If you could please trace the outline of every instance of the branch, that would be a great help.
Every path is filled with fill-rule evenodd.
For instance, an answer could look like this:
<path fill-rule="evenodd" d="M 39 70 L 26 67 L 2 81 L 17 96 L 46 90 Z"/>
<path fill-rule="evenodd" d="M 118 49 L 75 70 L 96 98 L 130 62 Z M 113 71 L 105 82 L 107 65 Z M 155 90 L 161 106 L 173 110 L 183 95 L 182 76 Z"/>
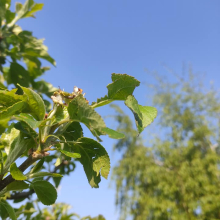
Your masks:
<path fill-rule="evenodd" d="M 19 167 L 19 169 L 23 172 L 31 165 L 35 162 L 41 158 L 35 157 L 34 158 L 32 153 Z M 15 180 L 10 174 L 9 176 L 8 176 L 4 179 L 0 181 L 0 191 L 4 189 L 4 188 Z"/>
<path fill-rule="evenodd" d="M 24 192 L 16 193 L 12 195 L 9 195 L 11 196 L 6 198 L 9 200 L 22 199 L 29 198 L 29 196 L 33 194 L 35 191 L 32 189 L 27 192 Z"/>

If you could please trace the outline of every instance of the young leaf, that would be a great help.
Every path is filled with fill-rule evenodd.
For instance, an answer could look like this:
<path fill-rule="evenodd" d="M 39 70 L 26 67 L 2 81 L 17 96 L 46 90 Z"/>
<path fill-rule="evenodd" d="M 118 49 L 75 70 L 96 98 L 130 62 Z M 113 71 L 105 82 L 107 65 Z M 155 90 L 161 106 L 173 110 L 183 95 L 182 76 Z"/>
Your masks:
<path fill-rule="evenodd" d="M 79 160 L 82 164 L 88 180 L 91 186 L 97 188 L 98 188 L 98 184 L 100 181 L 100 173 L 105 178 L 107 178 L 110 170 L 110 162 L 108 154 L 103 146 L 94 140 L 92 139 L 83 137 L 77 140 L 79 143 L 73 144 L 72 147 L 74 151 L 75 152 L 79 152 L 77 153 L 81 154 L 81 158 Z"/>
<path fill-rule="evenodd" d="M 125 135 L 122 133 L 120 133 L 107 127 L 106 127 L 102 129 L 103 133 L 106 134 L 111 138 L 116 139 L 120 139 L 125 138 Z"/>
<path fill-rule="evenodd" d="M 31 173 L 33 174 L 26 175 L 28 179 L 34 178 L 47 176 L 58 177 L 64 177 L 60 174 L 56 173 L 42 172 L 39 172 L 35 173 Z"/>
<path fill-rule="evenodd" d="M 36 129 L 41 123 L 41 121 L 36 121 L 34 117 L 26 113 L 21 113 L 18 115 L 14 116 L 15 119 L 19 121 L 22 121 L 28 124 L 32 129 Z"/>
<path fill-rule="evenodd" d="M 26 103 L 22 101 L 20 101 L 16 103 L 9 107 L 3 111 L 0 112 L 0 120 L 3 120 L 8 118 L 14 115 L 15 114 L 16 114 L 20 113 L 22 109 L 23 109 Z"/>
<path fill-rule="evenodd" d="M 16 191 L 23 190 L 29 188 L 29 184 L 26 183 L 22 181 L 14 181 L 11 183 L 6 187 L 7 191 Z"/>
<path fill-rule="evenodd" d="M 101 129 L 105 127 L 106 127 L 104 122 L 100 115 L 92 108 L 88 105 L 86 101 L 82 95 L 79 95 L 70 102 L 68 108 L 69 115 L 72 120 L 84 123 L 90 130 L 95 136 L 97 136 L 97 132 L 95 131 L 101 132 Z"/>
<path fill-rule="evenodd" d="M 101 98 L 98 98 L 97 101 L 92 103 L 91 106 L 93 108 L 100 107 L 108 104 L 112 102 L 113 101 L 115 101 L 113 99 L 109 99 L 109 98 L 107 95 Z"/>
<path fill-rule="evenodd" d="M 20 156 L 27 150 L 31 148 L 35 148 L 36 147 L 36 143 L 35 142 L 32 138 L 28 138 L 24 136 L 25 135 L 19 132 L 19 134 L 13 141 L 10 145 L 10 150 L 7 158 L 5 163 L 3 173 L 6 173 L 10 165 Z"/>
<path fill-rule="evenodd" d="M 108 90 L 108 96 L 110 99 L 119 100 L 126 100 L 127 96 L 132 95 L 134 89 L 140 85 L 140 82 L 133 77 L 126 74 L 117 74 L 113 73 L 112 75 L 112 79 L 113 83 L 112 83 L 107 86 Z"/>
<path fill-rule="evenodd" d="M 36 181 L 31 183 L 31 185 L 35 191 L 39 200 L 45 205 L 50 205 L 54 204 L 57 198 L 57 192 L 53 185 L 50 183 L 46 181 L 40 180 L 42 181 Z"/>
<path fill-rule="evenodd" d="M 14 209 L 12 208 L 6 200 L 2 199 L 0 199 L 0 212 L 1 210 L 1 206 L 3 206 L 7 212 L 9 216 L 11 219 L 12 220 L 17 220 Z"/>
<path fill-rule="evenodd" d="M 19 19 L 32 16 L 32 17 L 34 16 L 34 12 L 36 12 L 42 9 L 43 5 L 44 4 L 40 4 L 36 3 L 32 0 L 26 0 L 26 1 L 22 6 L 21 4 L 16 7 L 16 11 L 17 15 L 11 22 L 12 23 L 8 24 L 8 27 L 12 27 Z"/>
<path fill-rule="evenodd" d="M 108 95 L 105 96 L 105 97 L 98 99 L 97 98 L 97 102 L 93 102 L 91 106 L 93 108 L 94 108 L 106 105 L 110 103 L 115 100 L 126 100 L 126 99 L 128 96 L 133 94 L 134 89 L 140 85 L 140 82 L 133 77 L 126 74 L 117 74 L 113 73 L 112 76 L 112 80 L 113 82 L 107 86 L 108 90 Z"/>
<path fill-rule="evenodd" d="M 15 91 L 16 93 L 17 89 L 12 89 L 14 90 L 8 91 L 0 90 L 0 104 L 6 108 L 11 106 L 16 103 L 21 101 L 25 101 L 26 100 L 23 96 L 15 94 Z"/>
<path fill-rule="evenodd" d="M 12 176 L 15 180 L 26 180 L 27 178 L 20 170 L 16 165 L 16 163 L 12 163 L 10 166 L 10 172 Z"/>
<path fill-rule="evenodd" d="M 74 158 L 81 158 L 81 155 L 78 153 L 74 153 L 59 149 L 56 149 L 59 151 L 69 157 Z"/>
<path fill-rule="evenodd" d="M 44 119 L 45 113 L 45 107 L 44 103 L 42 99 L 37 93 L 32 90 L 31 89 L 20 86 L 25 94 L 27 95 L 28 99 L 28 108 L 27 112 L 34 116 L 36 119 L 36 120 L 40 121 Z"/>
<path fill-rule="evenodd" d="M 31 169 L 30 174 L 37 172 L 41 170 L 44 162 L 46 160 L 43 158 Z"/>
<path fill-rule="evenodd" d="M 131 95 L 129 96 L 128 96 L 125 102 L 125 105 L 133 112 L 135 119 L 137 128 L 140 134 L 144 129 L 144 128 L 148 126 L 149 124 L 153 122 L 153 121 L 157 115 L 157 109 L 153 107 L 146 106 L 142 106 L 138 104 L 137 100 Z"/>

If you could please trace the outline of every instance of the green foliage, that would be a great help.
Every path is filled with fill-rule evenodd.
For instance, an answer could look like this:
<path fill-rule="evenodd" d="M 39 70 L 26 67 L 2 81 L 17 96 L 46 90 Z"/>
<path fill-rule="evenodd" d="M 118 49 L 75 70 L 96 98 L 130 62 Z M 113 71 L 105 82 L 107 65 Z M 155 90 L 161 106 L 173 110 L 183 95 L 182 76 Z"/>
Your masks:
<path fill-rule="evenodd" d="M 72 213 L 68 210 L 71 208 L 68 204 L 62 203 L 58 203 L 51 206 L 38 211 L 36 210 L 34 205 L 29 203 L 26 203 L 28 204 L 22 206 L 18 209 L 16 211 L 17 216 L 21 217 L 18 219 L 22 219 L 22 217 L 26 216 L 31 220 L 49 220 L 47 219 L 54 220 L 105 220 L 105 219 L 102 215 L 98 215 L 97 217 L 86 216 L 81 218 L 78 214 L 74 213 Z M 24 216 L 21 215 L 24 213 Z M 32 215 L 33 213 L 33 217 Z"/>
<path fill-rule="evenodd" d="M 53 185 L 50 183 L 46 181 L 42 181 L 38 180 L 39 181 L 34 181 L 31 183 L 31 187 L 33 187 L 33 188 L 36 193 L 39 200 L 45 205 L 49 205 L 54 204 L 57 198 L 57 192 Z"/>
<path fill-rule="evenodd" d="M 144 145 L 144 140 L 136 137 L 136 132 L 133 128 L 132 123 L 129 117 L 124 115 L 122 111 L 117 107 L 115 107 L 118 113 L 116 117 L 119 123 L 118 131 L 126 133 L 126 138 L 118 141 L 115 147 L 118 151 L 124 149 L 122 158 L 114 170 L 114 179 L 116 183 L 117 191 L 117 198 L 116 203 L 120 207 L 121 219 L 126 219 L 130 215 L 132 219 L 139 220 L 146 219 L 153 220 L 174 219 L 178 220 L 193 219 L 219 219 L 220 213 L 220 204 L 219 200 L 220 192 L 219 167 L 220 155 L 219 140 L 220 136 L 219 129 L 219 125 L 220 101 L 217 92 L 212 88 L 208 90 L 198 82 L 198 77 L 190 73 L 187 79 L 181 80 L 174 84 L 166 82 L 162 78 L 155 86 L 154 102 L 158 108 L 160 117 L 158 123 L 158 129 L 151 144 Z M 138 115 L 134 118 L 139 118 L 140 113 L 135 108 L 131 99 L 130 108 Z"/>
<path fill-rule="evenodd" d="M 6 200 L 2 199 L 0 199 L 0 213 L 2 217 L 3 218 L 9 216 L 12 220 L 16 220 L 17 219 L 13 208 L 12 208 Z"/>
<path fill-rule="evenodd" d="M 75 87 L 72 93 L 65 92 L 55 88 L 50 84 L 39 78 L 50 68 L 41 65 L 42 58 L 53 65 L 57 64 L 47 51 L 47 47 L 43 44 L 43 40 L 35 38 L 30 31 L 23 30 L 15 23 L 22 18 L 34 17 L 36 12 L 42 9 L 43 5 L 32 0 L 27 0 L 24 4 L 16 3 L 16 12 L 11 12 L 10 7 L 11 0 L 1 0 L 0 5 L 0 136 L 0 196 L 2 197 L 0 205 L 0 215 L 2 219 L 10 218 L 15 219 L 15 215 L 22 219 L 41 219 L 41 212 L 35 216 L 31 216 L 35 211 L 33 204 L 28 203 L 15 210 L 5 201 L 10 199 L 18 203 L 36 193 L 38 200 L 47 206 L 55 203 L 57 196 L 56 190 L 60 183 L 62 176 L 71 174 L 75 168 L 75 163 L 79 161 L 82 164 L 89 183 L 93 187 L 97 188 L 102 176 L 107 179 L 110 169 L 110 160 L 106 150 L 100 143 L 102 135 L 107 135 L 111 138 L 118 139 L 124 138 L 124 134 L 107 127 L 101 116 L 94 109 L 117 100 L 124 100 L 129 108 L 133 109 L 126 100 L 131 97 L 135 88 L 141 83 L 133 77 L 126 74 L 112 74 L 112 82 L 107 87 L 109 94 L 90 105 L 79 88 Z M 155 109 L 138 105 L 134 108 L 139 110 L 138 126 L 139 134 L 156 116 Z M 97 141 L 83 136 L 82 122 L 97 139 Z M 92 218 L 88 216 L 83 219 L 105 219 L 101 216 Z M 17 167 L 19 157 L 24 161 Z M 51 105 L 48 97 L 52 99 L 53 107 Z M 56 188 L 50 182 L 52 178 Z M 67 219 L 73 216 L 69 215 Z M 63 211 L 58 209 L 57 212 Z M 136 112 L 134 113 L 136 120 Z"/>

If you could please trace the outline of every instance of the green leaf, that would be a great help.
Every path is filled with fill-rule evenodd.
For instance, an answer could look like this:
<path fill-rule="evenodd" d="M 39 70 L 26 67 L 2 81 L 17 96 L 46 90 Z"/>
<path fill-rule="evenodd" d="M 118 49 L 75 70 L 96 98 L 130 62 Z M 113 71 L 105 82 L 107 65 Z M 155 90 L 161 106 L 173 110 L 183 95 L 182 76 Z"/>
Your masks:
<path fill-rule="evenodd" d="M 16 163 L 12 163 L 10 166 L 10 172 L 12 176 L 15 180 L 26 180 L 27 178 L 16 165 Z"/>
<path fill-rule="evenodd" d="M 38 133 L 33 129 L 26 123 L 22 121 L 21 122 L 17 122 L 14 126 L 15 128 L 25 134 L 26 134 L 27 137 L 32 137 L 30 138 L 36 139 L 38 137 Z"/>
<path fill-rule="evenodd" d="M 44 103 L 42 99 L 37 93 L 32 90 L 31 89 L 20 86 L 25 94 L 27 95 L 28 99 L 28 109 L 27 111 L 36 118 L 36 120 L 40 121 L 44 119 L 45 113 L 45 107 Z"/>
<path fill-rule="evenodd" d="M 34 140 L 32 138 L 28 138 L 22 133 L 20 133 L 19 130 L 17 134 L 17 132 L 14 134 L 16 138 L 11 142 L 9 144 L 9 150 L 8 154 L 4 167 L 3 173 L 5 173 L 7 172 L 10 165 L 19 157 L 27 150 L 28 150 L 31 148 L 36 148 L 36 144 Z M 13 136 L 12 134 L 10 138 L 14 137 Z M 17 131 L 16 129 L 11 130 L 13 131 L 15 130 Z"/>
<path fill-rule="evenodd" d="M 126 74 L 117 74 L 113 73 L 112 76 L 112 80 L 113 82 L 107 86 L 108 90 L 108 95 L 104 96 L 103 98 L 97 99 L 97 102 L 93 102 L 91 106 L 93 108 L 94 108 L 106 105 L 110 103 L 115 100 L 126 100 L 126 99 L 128 96 L 133 94 L 134 89 L 140 85 L 140 82 L 133 77 Z"/>
<path fill-rule="evenodd" d="M 93 108 L 100 107 L 108 104 L 112 102 L 113 101 L 115 101 L 113 99 L 109 99 L 109 98 L 107 95 L 101 98 L 98 98 L 97 101 L 92 103 L 91 106 Z"/>
<path fill-rule="evenodd" d="M 153 122 L 157 115 L 157 109 L 155 107 L 147 106 L 143 106 L 139 105 L 139 108 L 142 114 L 143 118 L 143 128 L 140 128 L 140 131 L 138 127 L 139 132 L 142 132 L 144 129 L 146 127 Z"/>
<path fill-rule="evenodd" d="M 38 91 L 38 92 L 42 94 L 46 94 L 49 98 L 50 97 L 52 96 L 54 92 L 58 90 L 57 88 L 53 87 L 53 85 L 49 83 L 44 81 L 45 80 L 39 80 L 41 81 L 33 82 L 33 88 Z"/>
<path fill-rule="evenodd" d="M 96 132 L 101 132 L 102 128 L 106 127 L 104 121 L 101 117 L 93 108 L 88 105 L 86 101 L 82 95 L 79 95 L 70 102 L 68 108 L 69 115 L 72 120 L 84 123 L 97 138 L 99 134 Z"/>
<path fill-rule="evenodd" d="M 41 180 L 43 181 L 36 181 L 31 183 L 31 185 L 35 191 L 39 200 L 45 205 L 50 205 L 54 204 L 57 198 L 57 192 L 53 185 L 51 183 Z"/>
<path fill-rule="evenodd" d="M 21 9 L 23 5 L 21 3 L 17 2 L 16 3 L 16 13 L 18 13 Z"/>
<path fill-rule="evenodd" d="M 88 180 L 91 186 L 97 188 L 100 181 L 100 173 L 105 178 L 107 178 L 110 170 L 110 162 L 109 157 L 104 147 L 93 139 L 83 137 L 77 140 L 79 143 L 73 144 L 72 147 L 75 153 L 76 152 L 77 152 L 82 155 L 80 159 L 78 159 L 82 164 Z"/>
<path fill-rule="evenodd" d="M 11 80 L 12 84 L 13 83 L 16 87 L 18 83 L 19 84 L 22 86 L 29 87 L 29 84 L 30 80 L 29 75 L 27 71 L 24 67 L 19 64 L 15 62 L 12 62 L 10 66 L 9 76 Z"/>
<path fill-rule="evenodd" d="M 110 138 L 116 139 L 120 139 L 125 138 L 125 135 L 122 133 L 120 133 L 107 127 L 105 128 L 104 128 L 101 130 L 105 133 L 103 134 L 107 134 Z"/>
<path fill-rule="evenodd" d="M 21 4 L 17 5 L 16 6 L 16 10 L 17 16 L 12 20 L 10 24 L 8 24 L 8 27 L 12 27 L 19 19 L 32 16 L 33 17 L 34 17 L 34 13 L 37 11 L 41 10 L 43 6 L 43 4 L 38 4 L 37 2 L 37 4 L 32 0 L 26 0 L 26 1 L 22 6 Z"/>
<path fill-rule="evenodd" d="M 14 118 L 19 121 L 22 121 L 29 125 L 32 129 L 36 129 L 40 125 L 42 121 L 36 121 L 34 117 L 26 113 L 20 113 L 20 114 L 15 116 Z"/>
<path fill-rule="evenodd" d="M 1 214 L 1 206 L 3 206 L 7 212 L 9 216 L 11 219 L 12 220 L 17 220 L 14 209 L 12 208 L 6 200 L 2 199 L 0 199 L 0 216 Z"/>
<path fill-rule="evenodd" d="M 44 5 L 43 3 L 36 3 L 32 8 L 31 6 L 31 10 L 24 15 L 23 18 L 28 17 L 33 17 L 35 12 L 42 10 L 42 9 Z"/>
<path fill-rule="evenodd" d="M 31 169 L 30 174 L 37 172 L 41 170 L 44 162 L 46 160 L 43 158 Z"/>
<path fill-rule="evenodd" d="M 18 89 L 14 89 L 10 91 L 8 91 L 0 90 L 0 105 L 1 105 L 6 108 L 5 109 L 13 105 L 18 102 L 23 101 L 25 101 L 25 98 L 23 96 L 15 94 L 15 93 L 17 90 Z"/>
<path fill-rule="evenodd" d="M 59 149 L 56 149 L 59 151 L 69 157 L 74 158 L 81 158 L 81 155 L 78 153 L 74 153 Z"/>
<path fill-rule="evenodd" d="M 36 172 L 38 173 L 34 173 L 27 175 L 26 175 L 28 179 L 39 177 L 49 176 L 56 177 L 64 177 L 60 174 L 55 173 L 43 172 Z"/>
<path fill-rule="evenodd" d="M 64 136 L 66 141 L 75 141 L 80 138 L 83 137 L 83 131 L 81 126 L 79 122 L 72 122 L 67 128 L 65 132 L 63 133 L 63 137 Z"/>
<path fill-rule="evenodd" d="M 109 99 L 118 100 L 126 100 L 127 96 L 132 95 L 134 89 L 140 85 L 140 82 L 133 77 L 126 74 L 117 74 L 113 73 L 112 75 L 112 79 L 113 83 L 112 83 L 107 86 L 108 90 L 108 97 Z"/>
<path fill-rule="evenodd" d="M 6 154 L 8 155 L 12 149 L 12 147 L 11 146 L 14 141 L 20 133 L 19 131 L 14 128 L 14 123 L 12 123 L 8 128 L 6 132 L 2 134 L 0 139 L 0 143 L 4 146 Z"/>
<path fill-rule="evenodd" d="M 57 109 L 55 114 L 51 123 L 51 125 L 54 125 L 58 123 L 63 120 L 67 119 L 69 116 L 69 114 L 66 106 L 57 106 Z"/>
<path fill-rule="evenodd" d="M 26 104 L 25 102 L 21 101 L 18 102 L 9 107 L 5 110 L 0 112 L 0 120 L 3 120 L 8 118 L 14 115 L 15 114 L 19 114 Z"/>
<path fill-rule="evenodd" d="M 22 181 L 14 181 L 11 183 L 6 187 L 7 191 L 16 191 L 23 190 L 29 188 L 29 184 L 26 183 Z"/>
<path fill-rule="evenodd" d="M 143 130 L 144 130 L 144 128 L 151 124 L 157 115 L 157 109 L 153 107 L 146 106 L 142 106 L 138 104 L 137 100 L 131 95 L 129 96 L 128 96 L 125 102 L 125 105 L 132 111 L 134 115 L 137 128 L 140 134 Z"/>

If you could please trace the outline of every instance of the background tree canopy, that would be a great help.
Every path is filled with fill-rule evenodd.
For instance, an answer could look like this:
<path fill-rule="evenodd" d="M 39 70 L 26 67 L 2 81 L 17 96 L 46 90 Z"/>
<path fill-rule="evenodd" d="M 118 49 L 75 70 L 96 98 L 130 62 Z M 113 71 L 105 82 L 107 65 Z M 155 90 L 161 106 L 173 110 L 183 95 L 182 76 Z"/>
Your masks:
<path fill-rule="evenodd" d="M 220 102 L 219 95 L 214 88 L 207 89 L 202 84 L 197 75 L 190 73 L 187 78 L 178 77 L 175 84 L 168 82 L 161 77 L 158 82 L 154 87 L 155 91 L 154 102 L 159 111 L 159 118 L 158 125 L 160 129 L 154 136 L 152 145 L 148 145 L 144 144 L 144 139 L 137 138 L 131 122 L 129 116 L 123 116 L 123 112 L 116 106 L 114 106 L 118 113 L 117 119 L 119 123 L 118 131 L 127 133 L 126 139 L 119 140 L 115 146 L 115 150 L 123 150 L 123 155 L 122 159 L 114 169 L 114 173 L 113 177 L 115 181 L 117 189 L 117 197 L 116 204 L 120 209 L 121 219 L 126 219 L 130 215 L 135 220 L 166 220 L 170 219 L 174 220 L 197 219 L 220 219 L 220 172 L 219 168 L 220 156 L 219 138 L 220 138 L 219 124 Z"/>

